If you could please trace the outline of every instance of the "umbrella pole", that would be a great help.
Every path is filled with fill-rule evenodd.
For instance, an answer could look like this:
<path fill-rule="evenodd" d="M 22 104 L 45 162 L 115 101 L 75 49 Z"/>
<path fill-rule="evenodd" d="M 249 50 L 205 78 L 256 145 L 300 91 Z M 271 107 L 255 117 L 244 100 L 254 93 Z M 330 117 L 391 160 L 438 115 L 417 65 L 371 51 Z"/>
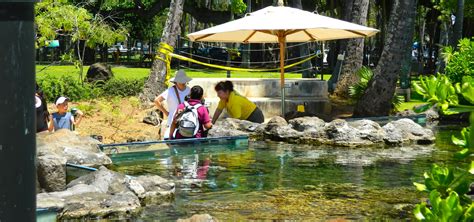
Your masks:
<path fill-rule="evenodd" d="M 283 118 L 285 114 L 285 83 L 284 70 L 285 50 L 285 36 L 283 35 L 279 35 L 278 37 L 279 41 L 280 51 L 280 77 L 281 97 L 281 114 Z"/>

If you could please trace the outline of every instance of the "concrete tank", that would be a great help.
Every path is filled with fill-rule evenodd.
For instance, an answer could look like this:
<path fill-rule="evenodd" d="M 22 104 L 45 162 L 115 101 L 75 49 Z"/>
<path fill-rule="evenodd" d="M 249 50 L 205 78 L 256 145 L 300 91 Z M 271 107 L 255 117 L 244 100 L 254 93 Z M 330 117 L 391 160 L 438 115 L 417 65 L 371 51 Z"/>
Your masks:
<path fill-rule="evenodd" d="M 245 96 L 256 104 L 263 112 L 267 119 L 281 114 L 281 100 L 280 79 L 267 79 L 231 78 L 226 79 L 216 78 L 195 78 L 190 82 L 190 86 L 199 85 L 204 89 L 204 97 L 209 108 L 211 115 L 217 107 L 219 100 L 214 89 L 215 86 L 218 82 L 228 80 L 233 82 L 235 91 Z M 310 113 L 319 114 L 328 114 L 331 108 L 328 100 L 327 81 L 312 79 L 285 79 L 287 85 L 285 105 L 286 105 L 286 112 L 296 111 L 298 105 L 305 105 L 305 111 Z"/>

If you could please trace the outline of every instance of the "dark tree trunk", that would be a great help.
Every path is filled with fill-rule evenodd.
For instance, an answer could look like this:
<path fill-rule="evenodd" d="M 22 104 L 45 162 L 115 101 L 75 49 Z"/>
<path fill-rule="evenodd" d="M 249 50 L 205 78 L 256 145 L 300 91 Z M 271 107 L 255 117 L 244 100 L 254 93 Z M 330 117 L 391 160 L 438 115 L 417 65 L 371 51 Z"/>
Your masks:
<path fill-rule="evenodd" d="M 308 61 L 302 64 L 302 66 L 303 71 L 302 72 L 302 77 L 305 78 L 309 78 L 313 77 L 312 74 L 312 65 L 311 61 Z M 309 48 L 307 44 L 302 44 L 304 45 L 299 46 L 299 53 L 300 57 L 305 56 L 305 57 L 309 55 Z M 302 2 L 301 0 L 293 0 L 293 7 L 300 9 L 303 9 Z"/>
<path fill-rule="evenodd" d="M 453 48 L 457 48 L 458 41 L 462 38 L 463 23 L 464 17 L 464 12 L 463 14 L 464 8 L 464 0 L 457 0 L 457 6 L 456 17 L 455 21 L 454 28 L 453 36 L 451 40 L 451 45 Z"/>
<path fill-rule="evenodd" d="M 334 93 L 337 97 L 344 98 L 349 98 L 349 87 L 353 85 L 359 81 L 359 77 L 355 74 L 362 66 L 363 61 L 364 43 L 364 38 L 358 38 L 354 39 L 347 40 L 346 55 L 343 65 L 340 78 L 338 82 Z M 367 17 L 369 2 L 369 0 L 354 0 L 352 10 L 350 22 L 366 26 L 367 22 Z"/>
<path fill-rule="evenodd" d="M 416 1 L 410 0 L 394 0 L 394 3 L 389 23 L 383 51 L 378 64 L 374 71 L 374 76 L 369 82 L 368 87 L 365 92 L 356 105 L 354 113 L 355 117 L 374 116 L 385 116 L 389 114 L 392 108 L 391 103 L 395 90 L 397 81 L 402 71 L 409 69 L 410 63 L 410 58 L 411 42 L 413 37 L 414 27 Z"/>
<path fill-rule="evenodd" d="M 154 100 L 154 99 L 158 94 L 166 89 L 166 84 L 165 82 L 167 70 L 166 65 L 164 62 L 156 58 L 153 63 L 149 77 L 145 84 L 143 93 L 140 96 L 143 105 L 147 105 Z M 165 26 L 162 35 L 161 42 L 165 43 L 173 47 L 175 46 L 177 36 L 180 32 L 180 26 L 183 12 L 183 8 L 184 0 L 172 0 L 170 4 L 170 8 Z M 165 59 L 165 55 L 159 54 L 162 59 Z"/>
<path fill-rule="evenodd" d="M 449 21 L 441 21 L 440 28 L 439 38 L 439 42 L 437 55 L 437 64 L 435 73 L 441 72 L 440 73 L 444 72 L 444 71 L 446 64 L 442 55 L 443 47 L 447 46 L 449 42 L 449 25 L 450 27 Z"/>

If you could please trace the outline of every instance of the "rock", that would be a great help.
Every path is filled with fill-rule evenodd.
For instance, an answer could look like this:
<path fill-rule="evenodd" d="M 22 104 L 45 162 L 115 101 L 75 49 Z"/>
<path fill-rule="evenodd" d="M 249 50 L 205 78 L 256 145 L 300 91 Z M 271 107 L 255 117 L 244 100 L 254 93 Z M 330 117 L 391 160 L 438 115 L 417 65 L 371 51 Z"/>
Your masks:
<path fill-rule="evenodd" d="M 153 110 L 153 111 L 148 112 L 146 116 L 143 118 L 143 122 L 154 126 L 158 126 L 160 123 L 160 117 L 157 111 Z"/>
<path fill-rule="evenodd" d="M 177 222 L 218 222 L 218 220 L 210 215 L 208 214 L 196 214 L 189 218 L 185 219 L 178 219 Z"/>
<path fill-rule="evenodd" d="M 432 121 L 440 119 L 440 117 L 438 109 L 436 106 L 433 106 L 433 107 L 424 112 L 426 116 L 426 119 L 430 121 Z"/>
<path fill-rule="evenodd" d="M 325 122 L 321 119 L 317 117 L 300 117 L 302 118 L 298 118 L 290 120 L 289 123 L 293 129 L 294 129 L 301 132 L 308 131 L 317 131 L 321 130 L 325 126 Z"/>
<path fill-rule="evenodd" d="M 286 120 L 281 117 L 277 116 L 275 116 L 267 123 L 264 129 L 264 133 L 266 137 L 274 140 L 281 140 L 286 141 L 293 140 L 297 139 L 302 136 L 302 132 L 297 131 L 290 126 L 286 121 Z"/>
<path fill-rule="evenodd" d="M 141 185 L 144 192 L 141 192 L 141 190 L 135 188 L 134 191 L 140 199 L 144 205 L 153 204 L 158 204 L 171 199 L 174 197 L 175 188 L 175 184 L 165 179 L 155 175 L 151 176 L 140 176 L 132 179 L 129 181 L 133 181 Z M 130 187 L 131 182 L 128 186 Z"/>
<path fill-rule="evenodd" d="M 61 198 L 56 196 L 52 196 L 47 193 L 40 193 L 42 194 L 37 194 L 37 199 L 36 204 L 37 208 L 54 209 L 55 209 L 59 212 L 63 210 L 65 204 L 64 199 Z"/>
<path fill-rule="evenodd" d="M 419 144 L 429 144 L 433 143 L 435 139 L 434 135 L 432 131 L 424 128 L 410 119 L 400 119 L 400 120 L 390 122 L 390 123 L 386 124 L 383 128 L 386 134 L 384 138 L 385 142 L 390 145 L 399 145 L 405 143 L 411 142 L 415 142 Z"/>
<path fill-rule="evenodd" d="M 109 157 L 99 150 L 98 146 L 99 142 L 93 138 L 80 136 L 70 130 L 64 129 L 63 130 L 59 130 L 53 133 L 37 134 L 37 156 L 39 157 L 45 155 L 55 155 L 65 157 L 69 163 L 92 166 L 96 167 L 102 165 L 107 165 L 113 163 Z"/>
<path fill-rule="evenodd" d="M 80 149 L 85 151 L 96 152 L 100 152 L 97 145 L 101 143 L 100 142 L 90 137 L 86 137 L 78 135 L 72 131 L 66 129 L 62 129 L 51 133 L 43 133 L 37 135 L 37 150 L 39 154 L 46 152 L 51 152 L 55 153 L 63 151 L 65 147 L 72 147 Z"/>
<path fill-rule="evenodd" d="M 91 152 L 85 151 L 81 149 L 73 148 L 69 147 L 65 147 L 63 151 L 63 155 L 67 158 L 67 162 L 69 163 L 82 165 L 95 167 L 103 165 L 107 165 L 112 164 L 112 161 L 105 153 L 101 152 Z"/>
<path fill-rule="evenodd" d="M 326 124 L 325 128 L 326 138 L 325 137 L 322 143 L 335 145 L 340 146 L 355 146 L 372 145 L 372 142 L 363 139 L 359 137 L 360 135 L 358 130 L 350 126 L 345 120 L 337 119 Z"/>
<path fill-rule="evenodd" d="M 124 192 L 129 190 L 126 183 L 127 179 L 125 175 L 112 171 L 111 171 L 104 167 L 100 167 L 97 171 L 93 172 L 78 178 L 70 182 L 66 187 L 71 188 L 79 184 L 83 184 L 92 186 L 98 189 L 99 192 L 103 193 L 114 194 Z"/>
<path fill-rule="evenodd" d="M 217 122 L 209 132 L 208 136 L 211 137 L 235 136 L 245 135 L 249 135 L 255 132 L 256 130 L 261 124 L 255 123 L 249 121 L 230 118 L 226 118 L 226 119 Z"/>
<path fill-rule="evenodd" d="M 168 200 L 174 196 L 174 184 L 158 176 L 140 176 L 135 178 L 111 171 L 102 166 L 98 171 L 93 172 L 77 179 L 68 184 L 66 190 L 60 192 L 42 193 L 37 195 L 37 208 L 54 208 L 58 209 L 62 219 L 92 217 L 107 217 L 111 216 L 116 217 L 129 216 L 138 212 L 141 206 L 150 203 L 161 203 Z"/>
<path fill-rule="evenodd" d="M 276 116 L 271 119 L 270 120 L 266 125 L 266 129 L 269 130 L 273 129 L 274 128 L 287 126 L 288 125 L 287 121 L 283 118 L 279 116 Z"/>
<path fill-rule="evenodd" d="M 65 189 L 66 185 L 66 166 L 67 158 L 56 155 L 45 155 L 37 157 L 37 167 L 38 181 L 41 188 L 48 192 L 61 191 Z"/>
<path fill-rule="evenodd" d="M 363 119 L 365 120 L 360 120 L 352 122 L 349 122 L 349 125 L 354 128 L 357 129 L 358 137 L 364 140 L 368 140 L 374 143 L 382 143 L 385 136 L 385 132 L 381 126 L 377 123 L 371 120 L 367 120 Z"/>
<path fill-rule="evenodd" d="M 77 195 L 73 195 L 66 199 L 64 207 L 60 214 L 62 219 L 67 219 L 82 218 L 86 217 L 91 218 L 96 218 L 113 217 L 118 218 L 129 217 L 138 213 L 141 207 L 139 199 L 131 192 L 117 193 L 119 194 L 111 195 L 97 192 L 95 193 L 88 193 Z"/>
<path fill-rule="evenodd" d="M 87 72 L 85 81 L 91 83 L 93 83 L 99 81 L 103 81 L 105 82 L 109 80 L 113 77 L 113 73 L 111 69 L 108 65 L 100 63 L 93 63 L 89 68 Z M 99 84 L 101 83 L 96 83 Z"/>

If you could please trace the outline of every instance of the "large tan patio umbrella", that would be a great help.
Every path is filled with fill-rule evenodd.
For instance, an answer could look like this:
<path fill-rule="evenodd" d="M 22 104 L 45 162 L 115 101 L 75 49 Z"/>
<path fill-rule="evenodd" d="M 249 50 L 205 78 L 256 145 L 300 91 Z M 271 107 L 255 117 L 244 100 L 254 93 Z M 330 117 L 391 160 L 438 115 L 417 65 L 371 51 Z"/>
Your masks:
<path fill-rule="evenodd" d="M 282 101 L 282 115 L 284 115 L 284 86 L 285 82 L 284 71 L 284 55 L 286 42 L 295 42 L 318 41 L 353 38 L 369 37 L 375 34 L 379 30 L 324 16 L 294 8 L 281 6 L 270 6 L 249 14 L 242 18 L 193 33 L 189 34 L 188 38 L 192 41 L 217 42 L 267 43 L 279 43 L 280 47 L 280 81 Z"/>

